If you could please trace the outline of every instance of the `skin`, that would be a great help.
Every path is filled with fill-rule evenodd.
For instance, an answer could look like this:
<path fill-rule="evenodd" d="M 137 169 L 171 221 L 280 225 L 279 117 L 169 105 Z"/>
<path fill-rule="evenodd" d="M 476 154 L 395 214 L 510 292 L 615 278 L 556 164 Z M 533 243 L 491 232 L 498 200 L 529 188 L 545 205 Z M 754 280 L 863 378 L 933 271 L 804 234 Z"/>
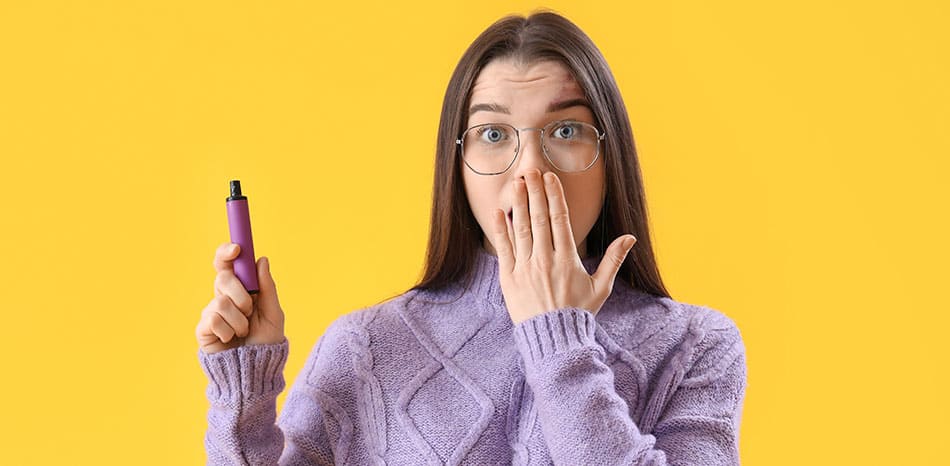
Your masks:
<path fill-rule="evenodd" d="M 544 157 L 537 132 L 522 132 L 520 153 L 507 172 L 497 175 L 480 175 L 462 165 L 464 185 L 470 208 L 485 235 L 484 248 L 499 258 L 500 281 L 510 317 L 515 324 L 552 310 L 569 307 L 583 308 L 595 314 L 610 294 L 614 280 L 624 259 L 636 240 L 632 235 L 623 235 L 612 242 L 594 276 L 587 273 L 580 259 L 586 255 L 586 238 L 601 211 L 605 194 L 605 172 L 603 158 L 599 158 L 591 168 L 582 172 L 558 172 Z M 549 112 L 554 103 L 584 99 L 583 92 L 566 67 L 558 62 L 546 61 L 525 64 L 506 59 L 491 61 L 482 69 L 473 87 L 468 127 L 485 123 L 506 123 L 518 128 L 539 128 L 554 120 L 572 119 L 595 124 L 592 111 L 587 105 L 576 105 Z M 471 112 L 484 104 L 489 104 L 492 108 Z"/>

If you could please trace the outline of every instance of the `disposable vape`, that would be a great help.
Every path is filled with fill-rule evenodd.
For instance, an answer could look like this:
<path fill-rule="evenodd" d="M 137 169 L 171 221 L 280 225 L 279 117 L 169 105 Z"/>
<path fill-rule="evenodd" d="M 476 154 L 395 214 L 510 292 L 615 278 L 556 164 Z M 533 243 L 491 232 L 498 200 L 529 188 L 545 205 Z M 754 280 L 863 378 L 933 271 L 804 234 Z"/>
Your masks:
<path fill-rule="evenodd" d="M 247 197 L 242 194 L 240 180 L 230 180 L 230 196 L 226 199 L 227 211 L 231 242 L 239 244 L 240 252 L 233 264 L 235 274 L 242 283 L 249 294 L 254 294 L 259 292 L 254 251 L 251 230 Z"/>

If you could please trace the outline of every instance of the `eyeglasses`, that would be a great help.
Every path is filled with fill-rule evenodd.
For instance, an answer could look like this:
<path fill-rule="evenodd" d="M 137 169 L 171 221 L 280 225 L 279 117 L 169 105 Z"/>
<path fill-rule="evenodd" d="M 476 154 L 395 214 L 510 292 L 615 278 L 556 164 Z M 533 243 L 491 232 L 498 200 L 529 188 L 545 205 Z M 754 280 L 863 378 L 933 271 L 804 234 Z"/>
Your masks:
<path fill-rule="evenodd" d="M 481 175 L 496 175 L 506 172 L 513 164 L 520 150 L 520 131 L 540 131 L 541 147 L 546 159 L 557 169 L 563 172 L 580 172 L 589 169 L 596 161 L 599 155 L 601 141 L 606 137 L 595 127 L 587 123 L 573 120 L 558 120 L 547 124 L 542 128 L 524 128 L 518 129 L 510 125 L 501 123 L 492 123 L 477 125 L 466 130 L 455 143 L 460 146 L 462 159 L 470 169 Z"/>

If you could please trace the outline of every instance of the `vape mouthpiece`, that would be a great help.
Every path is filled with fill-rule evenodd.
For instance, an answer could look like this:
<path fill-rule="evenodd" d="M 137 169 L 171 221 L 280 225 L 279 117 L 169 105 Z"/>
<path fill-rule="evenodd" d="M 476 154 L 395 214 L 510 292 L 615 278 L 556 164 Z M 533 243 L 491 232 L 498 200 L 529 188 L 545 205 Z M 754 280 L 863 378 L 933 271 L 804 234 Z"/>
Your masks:
<path fill-rule="evenodd" d="M 242 195 L 241 189 L 240 182 L 239 180 L 231 180 L 230 183 L 230 195 L 233 197 L 238 197 Z"/>

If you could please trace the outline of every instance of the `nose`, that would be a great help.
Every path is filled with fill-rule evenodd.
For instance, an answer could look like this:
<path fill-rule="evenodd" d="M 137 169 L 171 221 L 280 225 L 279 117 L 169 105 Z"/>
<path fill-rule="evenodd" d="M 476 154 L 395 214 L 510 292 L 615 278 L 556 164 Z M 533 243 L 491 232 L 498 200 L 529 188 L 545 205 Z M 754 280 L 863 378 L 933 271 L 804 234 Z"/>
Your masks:
<path fill-rule="evenodd" d="M 520 178 L 530 171 L 535 169 L 540 170 L 541 176 L 552 169 L 544 154 L 541 144 L 539 130 L 533 129 L 526 129 L 521 132 L 520 138 L 521 146 L 512 172 L 515 179 Z"/>

